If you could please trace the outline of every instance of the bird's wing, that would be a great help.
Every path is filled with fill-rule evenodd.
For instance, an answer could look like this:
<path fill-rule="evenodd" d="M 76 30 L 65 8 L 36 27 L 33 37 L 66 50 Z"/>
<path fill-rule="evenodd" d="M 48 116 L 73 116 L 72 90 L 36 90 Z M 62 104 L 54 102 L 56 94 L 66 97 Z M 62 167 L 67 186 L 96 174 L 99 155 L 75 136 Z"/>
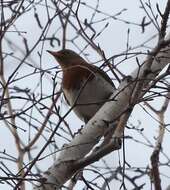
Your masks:
<path fill-rule="evenodd" d="M 115 87 L 115 86 L 111 79 L 107 74 L 107 73 L 103 71 L 103 70 L 98 67 L 94 65 L 90 65 L 95 68 L 96 72 L 98 72 L 102 75 L 104 79 L 110 83 L 113 87 L 114 89 Z"/>

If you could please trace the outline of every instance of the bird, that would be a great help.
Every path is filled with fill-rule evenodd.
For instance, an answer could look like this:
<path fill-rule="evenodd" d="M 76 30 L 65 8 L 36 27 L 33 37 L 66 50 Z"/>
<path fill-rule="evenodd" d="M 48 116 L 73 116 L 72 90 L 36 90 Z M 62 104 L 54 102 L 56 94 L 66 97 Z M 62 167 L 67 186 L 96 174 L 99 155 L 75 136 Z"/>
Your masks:
<path fill-rule="evenodd" d="M 109 100 L 110 95 L 114 92 L 115 86 L 110 77 L 100 68 L 94 65 L 89 63 L 77 53 L 72 50 L 68 49 L 63 49 L 59 51 L 53 51 L 47 50 L 47 52 L 51 54 L 55 59 L 61 67 L 63 73 L 62 82 L 62 90 L 64 94 L 65 99 L 69 106 L 71 106 L 73 110 L 80 120 L 81 120 L 86 124 L 95 114 L 105 102 Z"/>

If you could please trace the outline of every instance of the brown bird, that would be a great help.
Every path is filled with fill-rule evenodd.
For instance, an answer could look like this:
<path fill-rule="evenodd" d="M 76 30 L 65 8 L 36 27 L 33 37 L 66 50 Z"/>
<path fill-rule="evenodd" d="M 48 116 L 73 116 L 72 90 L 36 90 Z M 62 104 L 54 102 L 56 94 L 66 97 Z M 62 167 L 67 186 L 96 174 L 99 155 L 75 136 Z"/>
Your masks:
<path fill-rule="evenodd" d="M 57 52 L 47 50 L 57 61 L 61 67 L 63 72 L 62 87 L 64 95 L 68 104 L 73 107 L 74 111 L 79 118 L 86 123 L 87 123 L 99 109 L 109 98 L 115 89 L 115 87 L 112 81 L 106 73 L 101 69 L 95 66 L 88 63 L 79 55 L 73 51 L 68 49 L 65 49 Z"/>

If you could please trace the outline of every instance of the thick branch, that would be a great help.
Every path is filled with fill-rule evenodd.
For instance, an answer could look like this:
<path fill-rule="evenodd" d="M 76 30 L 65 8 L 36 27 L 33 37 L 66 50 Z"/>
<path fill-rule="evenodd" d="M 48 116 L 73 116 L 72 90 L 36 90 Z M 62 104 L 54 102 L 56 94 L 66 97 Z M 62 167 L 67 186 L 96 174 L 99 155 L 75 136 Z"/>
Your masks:
<path fill-rule="evenodd" d="M 140 95 L 150 82 L 154 80 L 154 79 L 170 61 L 170 50 L 168 46 L 164 48 L 162 44 L 159 44 L 148 56 L 142 65 L 138 68 L 122 81 L 119 87 L 116 91 L 111 97 L 112 101 L 106 102 L 103 106 L 87 124 L 82 130 L 80 134 L 75 137 L 70 144 L 64 147 L 55 163 L 44 173 L 44 177 L 43 184 L 40 184 L 33 188 L 36 190 L 51 190 L 58 189 L 74 174 L 76 161 L 77 161 L 85 157 L 98 142 L 105 132 L 107 128 L 107 124 L 113 122 L 117 120 L 126 112 L 130 109 L 131 110 L 138 101 Z M 117 133 L 117 135 L 119 138 L 121 134 Z M 119 131 L 122 132 L 122 130 Z"/>

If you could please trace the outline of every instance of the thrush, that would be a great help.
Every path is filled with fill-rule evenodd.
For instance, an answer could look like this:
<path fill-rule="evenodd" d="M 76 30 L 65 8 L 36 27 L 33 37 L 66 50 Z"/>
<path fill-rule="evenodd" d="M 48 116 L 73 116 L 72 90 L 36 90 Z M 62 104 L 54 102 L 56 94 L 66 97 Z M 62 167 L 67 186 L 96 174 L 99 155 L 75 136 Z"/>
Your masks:
<path fill-rule="evenodd" d="M 80 119 L 86 123 L 89 121 L 100 108 L 109 98 L 115 89 L 115 87 L 112 81 L 108 75 L 104 71 L 98 67 L 94 65 L 90 64 L 78 54 L 74 51 L 67 49 L 57 51 L 52 51 L 46 50 L 54 57 L 61 67 L 63 72 L 62 85 L 63 92 L 67 102 L 69 106 L 72 106 L 75 113 Z"/>

